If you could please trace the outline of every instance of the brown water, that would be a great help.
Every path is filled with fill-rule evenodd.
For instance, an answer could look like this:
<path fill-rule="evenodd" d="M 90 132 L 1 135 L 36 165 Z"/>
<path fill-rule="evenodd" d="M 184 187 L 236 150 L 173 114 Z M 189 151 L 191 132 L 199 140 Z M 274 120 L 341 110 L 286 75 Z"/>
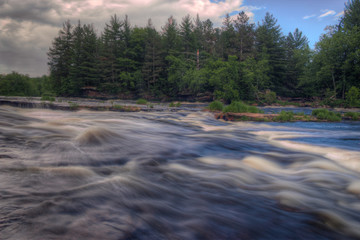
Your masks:
<path fill-rule="evenodd" d="M 29 110 L 6 107 L 0 107 L 0 239 L 246 239 L 360 239 L 360 125 L 356 123 L 339 123 L 335 124 L 313 123 L 277 124 L 241 123 L 226 123 L 215 120 L 211 114 L 182 112 L 174 113 L 125 113 L 81 111 L 77 112 L 68 112 L 45 110 Z"/>

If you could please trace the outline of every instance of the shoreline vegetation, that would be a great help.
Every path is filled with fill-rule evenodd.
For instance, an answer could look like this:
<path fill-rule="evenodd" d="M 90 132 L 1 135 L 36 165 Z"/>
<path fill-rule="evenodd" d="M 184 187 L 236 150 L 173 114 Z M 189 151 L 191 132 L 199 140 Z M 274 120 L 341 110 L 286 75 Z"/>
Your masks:
<path fill-rule="evenodd" d="M 159 29 L 155 28 L 150 18 L 145 27 L 133 26 L 127 15 L 121 18 L 114 14 L 104 25 L 104 29 L 95 29 L 93 24 L 84 24 L 79 20 L 76 24 L 66 21 L 53 40 L 48 52 L 49 75 L 35 78 L 15 72 L 7 74 L 0 73 L 0 96 L 37 96 L 50 101 L 56 97 L 84 97 L 104 99 L 143 99 L 147 101 L 194 101 L 207 102 L 218 100 L 230 105 L 235 101 L 243 101 L 249 105 L 275 105 L 285 106 L 291 103 L 296 106 L 321 107 L 360 107 L 360 56 L 359 52 L 360 32 L 359 14 L 360 10 L 360 0 L 349 0 L 345 5 L 343 14 L 336 25 L 328 26 L 313 49 L 310 48 L 308 39 L 298 27 L 291 32 L 284 33 L 275 16 L 268 12 L 259 23 L 253 23 L 245 11 L 232 16 L 226 15 L 221 26 L 214 26 L 210 19 L 204 20 L 198 15 L 194 16 L 187 15 L 177 20 L 171 15 Z"/>
<path fill-rule="evenodd" d="M 247 121 L 270 122 L 293 122 L 297 121 L 310 122 L 339 122 L 343 120 L 347 120 L 358 121 L 360 118 L 360 112 L 349 111 L 342 113 L 338 111 L 333 111 L 323 108 L 314 109 L 311 111 L 311 115 L 300 112 L 287 111 L 281 110 L 280 113 L 274 114 L 266 114 L 260 109 L 254 106 L 250 106 L 242 102 L 236 101 L 227 106 L 223 106 L 223 104 L 219 101 L 214 101 L 210 103 L 208 109 L 215 113 L 215 119 L 222 119 L 228 121 Z"/>
<path fill-rule="evenodd" d="M 103 100 L 84 98 L 56 98 L 24 97 L 16 97 L 0 96 L 0 105 L 5 105 L 23 108 L 39 108 L 56 110 L 73 111 L 83 110 L 100 111 L 135 112 L 146 111 L 146 112 L 185 111 L 194 111 L 192 112 L 207 111 L 213 113 L 216 119 L 228 121 L 246 121 L 269 122 L 294 122 L 298 121 L 309 122 L 338 122 L 343 120 L 360 121 L 360 110 L 356 108 L 349 109 L 339 108 L 332 109 L 323 107 L 314 109 L 307 107 L 301 107 L 290 102 L 288 106 L 275 103 L 272 105 L 252 106 L 239 101 L 235 101 L 228 105 L 224 105 L 221 101 L 214 101 L 209 104 L 204 102 L 150 102 L 144 99 L 132 100 Z M 303 112 L 297 112 L 281 110 L 279 113 L 263 113 L 262 107 L 267 109 L 272 108 L 295 108 L 298 110 L 303 108 L 307 110 L 312 109 L 311 114 L 306 114 Z"/>
<path fill-rule="evenodd" d="M 121 20 L 115 13 L 99 35 L 92 24 L 82 24 L 80 20 L 75 26 L 69 21 L 64 22 L 48 51 L 49 76 L 34 78 L 14 72 L 9 74 L 0 74 L 0 96 L 23 96 L 23 98 L 2 98 L 2 104 L 23 107 L 39 107 L 52 109 L 71 110 L 86 109 L 130 112 L 145 111 L 177 111 L 181 110 L 194 111 L 207 107 L 207 103 L 216 100 L 208 106 L 208 111 L 214 111 L 216 118 L 227 120 L 276 121 L 280 122 L 297 121 L 327 121 L 356 120 L 360 118 L 358 112 L 348 112 L 349 108 L 360 108 L 360 56 L 359 52 L 360 32 L 359 14 L 360 10 L 360 0 L 350 0 L 345 4 L 344 13 L 337 25 L 327 27 L 327 33 L 322 34 L 314 49 L 310 49 L 307 37 L 298 29 L 284 35 L 274 16 L 268 12 L 261 22 L 253 24 L 245 11 L 231 17 L 227 13 L 221 27 L 215 27 L 209 19 L 204 21 L 197 14 L 196 18 L 187 15 L 178 23 L 173 16 L 169 17 L 160 31 L 156 30 L 150 18 L 146 27 L 132 26 L 127 15 Z M 265 114 L 258 108 L 263 106 L 284 107 L 288 106 L 316 108 L 311 115 L 284 111 L 274 114 Z M 340 111 L 327 110 L 337 107 L 346 108 Z"/>

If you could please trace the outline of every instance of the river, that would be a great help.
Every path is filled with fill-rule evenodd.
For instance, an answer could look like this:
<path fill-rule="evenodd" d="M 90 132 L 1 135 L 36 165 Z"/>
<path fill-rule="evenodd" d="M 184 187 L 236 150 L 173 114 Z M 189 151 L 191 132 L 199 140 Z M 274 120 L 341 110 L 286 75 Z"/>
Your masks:
<path fill-rule="evenodd" d="M 78 111 L 72 112 L 38 109 L 24 109 L 1 106 L 0 111 L 0 239 L 22 240 L 37 239 L 209 239 L 360 239 L 360 122 L 329 123 L 273 123 L 227 122 L 215 120 L 210 112 L 139 112 L 135 113 Z"/>

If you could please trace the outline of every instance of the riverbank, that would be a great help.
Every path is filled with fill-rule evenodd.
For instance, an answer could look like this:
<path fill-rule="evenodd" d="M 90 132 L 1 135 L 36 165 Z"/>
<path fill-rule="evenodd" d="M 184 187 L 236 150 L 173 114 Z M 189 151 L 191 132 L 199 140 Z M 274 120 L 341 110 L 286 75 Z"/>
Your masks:
<path fill-rule="evenodd" d="M 131 112 L 173 112 L 184 111 L 195 112 L 207 110 L 208 103 L 198 102 L 193 103 L 187 102 L 147 102 L 141 105 L 134 100 L 122 100 L 118 99 L 108 100 L 102 100 L 86 98 L 54 98 L 54 101 L 45 101 L 38 97 L 14 97 L 0 96 L 0 105 L 6 105 L 23 108 L 35 108 L 56 110 L 73 111 L 81 110 L 102 111 Z M 249 121 L 272 122 L 297 121 L 318 121 L 323 122 L 327 120 L 317 118 L 310 115 L 315 108 L 304 107 L 271 105 L 271 106 L 258 107 L 262 110 L 265 110 L 264 113 L 247 113 L 219 112 L 217 111 L 213 112 L 215 118 L 227 121 Z M 341 120 L 355 120 L 345 115 L 348 112 L 359 112 L 359 109 L 354 109 L 336 108 L 330 110 L 341 113 Z M 294 116 L 289 120 L 281 118 L 281 111 L 294 112 Z"/>
<path fill-rule="evenodd" d="M 208 103 L 194 103 L 182 102 L 178 104 L 155 102 L 149 102 L 145 104 L 137 104 L 135 100 L 102 100 L 83 98 L 55 98 L 54 101 L 45 101 L 38 97 L 12 97 L 0 96 L 0 105 L 6 105 L 23 108 L 37 108 L 57 110 L 73 111 L 80 110 L 107 111 L 130 112 L 135 112 L 144 111 L 148 112 L 175 111 L 200 111 L 206 107 Z"/>

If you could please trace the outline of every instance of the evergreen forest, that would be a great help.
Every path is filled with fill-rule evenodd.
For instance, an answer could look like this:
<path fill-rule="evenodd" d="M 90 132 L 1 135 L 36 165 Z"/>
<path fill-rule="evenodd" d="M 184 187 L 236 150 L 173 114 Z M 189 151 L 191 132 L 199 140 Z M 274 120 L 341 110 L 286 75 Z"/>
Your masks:
<path fill-rule="evenodd" d="M 360 0 L 350 0 L 345 5 L 344 14 L 336 25 L 327 27 L 326 33 L 321 36 L 314 49 L 310 49 L 308 39 L 299 28 L 284 35 L 275 17 L 268 12 L 261 22 L 253 23 L 244 11 L 232 16 L 226 15 L 221 26 L 216 28 L 210 20 L 201 20 L 200 16 L 185 15 L 181 20 L 170 16 L 160 29 L 156 29 L 149 18 L 146 27 L 133 26 L 127 15 L 122 18 L 117 15 L 111 16 L 101 32 L 91 24 L 82 24 L 80 20 L 74 24 L 69 21 L 65 22 L 50 47 L 48 53 L 49 76 L 38 78 L 32 78 L 15 72 L 7 75 L 0 75 L 0 95 L 40 96 L 46 94 L 68 97 L 84 97 L 89 90 L 96 92 L 97 96 L 103 96 L 133 99 L 141 97 L 146 99 L 209 100 L 217 99 L 227 103 L 238 100 L 258 101 L 272 95 L 288 98 L 345 100 L 351 94 L 358 98 L 360 85 Z"/>

